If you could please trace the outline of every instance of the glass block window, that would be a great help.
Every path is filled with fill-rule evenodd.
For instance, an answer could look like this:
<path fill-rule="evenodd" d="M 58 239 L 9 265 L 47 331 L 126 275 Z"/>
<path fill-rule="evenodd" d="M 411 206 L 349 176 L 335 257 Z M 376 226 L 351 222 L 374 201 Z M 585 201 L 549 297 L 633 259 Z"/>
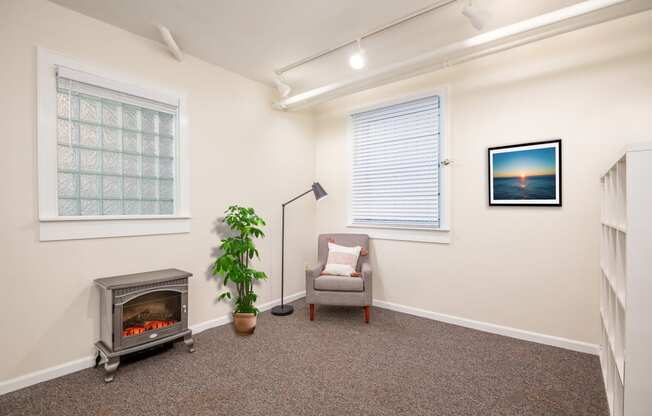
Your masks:
<path fill-rule="evenodd" d="M 58 216 L 175 215 L 175 140 L 177 128 L 177 107 L 59 76 L 55 79 L 57 83 L 57 184 Z"/>

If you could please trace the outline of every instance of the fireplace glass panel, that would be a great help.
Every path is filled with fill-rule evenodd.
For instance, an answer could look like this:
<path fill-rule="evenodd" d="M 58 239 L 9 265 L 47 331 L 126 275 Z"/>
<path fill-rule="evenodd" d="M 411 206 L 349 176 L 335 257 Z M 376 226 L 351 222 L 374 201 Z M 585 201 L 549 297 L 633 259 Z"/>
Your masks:
<path fill-rule="evenodd" d="M 160 291 L 149 293 L 138 297 L 128 302 L 123 305 L 123 336 L 126 337 L 139 335 L 148 331 L 164 328 L 181 322 L 181 294 L 173 291 Z"/>

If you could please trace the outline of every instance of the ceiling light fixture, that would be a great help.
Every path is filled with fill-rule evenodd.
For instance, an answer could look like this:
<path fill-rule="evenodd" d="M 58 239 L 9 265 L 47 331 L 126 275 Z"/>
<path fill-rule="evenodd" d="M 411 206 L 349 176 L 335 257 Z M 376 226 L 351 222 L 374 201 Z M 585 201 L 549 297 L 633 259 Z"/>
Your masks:
<path fill-rule="evenodd" d="M 363 34 L 352 40 L 348 40 L 334 46 L 275 70 L 276 75 L 280 75 L 325 56 L 333 53 L 342 49 L 347 48 L 356 43 L 358 44 L 358 52 L 349 57 L 349 64 L 356 69 L 360 69 L 364 67 L 366 63 L 364 53 L 359 44 L 362 39 L 366 39 L 408 22 L 421 16 L 457 2 L 461 0 L 436 0 L 431 4 L 421 9 L 417 10 Z"/>
<path fill-rule="evenodd" d="M 273 108 L 285 110 L 304 108 L 333 99 L 383 85 L 388 83 L 406 79 L 414 75 L 438 70 L 502 52 L 567 33 L 652 9 L 652 2 L 642 3 L 636 7 L 630 7 L 632 0 L 584 0 L 578 3 L 479 34 L 466 39 L 431 50 L 415 57 L 380 68 L 369 69 L 362 77 L 352 77 L 298 93 L 286 99 L 273 103 Z"/>
<path fill-rule="evenodd" d="M 462 12 L 463 15 L 468 18 L 471 24 L 475 29 L 480 31 L 483 30 L 488 21 L 490 17 L 489 11 L 474 4 L 472 0 L 469 0 L 466 4 Z"/>
<path fill-rule="evenodd" d="M 357 38 L 356 44 L 357 42 L 357 50 L 354 54 L 349 57 L 349 65 L 355 70 L 359 70 L 365 67 L 366 63 L 366 58 L 364 49 L 362 49 L 361 44 L 361 40 Z"/>
<path fill-rule="evenodd" d="M 291 86 L 284 81 L 281 74 L 275 73 L 274 76 L 274 83 L 279 94 L 282 98 L 287 98 L 290 94 L 292 89 Z"/>

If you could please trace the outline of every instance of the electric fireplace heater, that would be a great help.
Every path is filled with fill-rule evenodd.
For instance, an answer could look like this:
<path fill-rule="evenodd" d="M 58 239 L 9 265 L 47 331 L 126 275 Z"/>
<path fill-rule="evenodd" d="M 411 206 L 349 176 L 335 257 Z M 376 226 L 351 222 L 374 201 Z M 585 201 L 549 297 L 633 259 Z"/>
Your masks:
<path fill-rule="evenodd" d="M 188 327 L 188 278 L 193 274 L 177 269 L 165 269 L 156 271 L 96 279 L 95 282 L 100 291 L 100 340 L 95 344 L 98 351 L 97 364 L 104 363 L 106 383 L 112 381 L 119 365 L 120 356 L 183 338 L 190 352 L 194 352 L 192 332 Z"/>

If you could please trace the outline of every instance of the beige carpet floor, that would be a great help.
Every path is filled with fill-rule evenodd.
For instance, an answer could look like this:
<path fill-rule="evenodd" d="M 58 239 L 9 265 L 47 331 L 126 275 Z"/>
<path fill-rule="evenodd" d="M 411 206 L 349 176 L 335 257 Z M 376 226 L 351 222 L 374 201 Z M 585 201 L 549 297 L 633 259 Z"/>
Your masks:
<path fill-rule="evenodd" d="M 365 325 L 361 308 L 317 307 L 317 321 L 309 322 L 305 302 L 297 301 L 294 315 L 278 318 L 267 313 L 260 316 L 257 330 L 252 337 L 238 337 L 229 325 L 212 329 L 196 335 L 196 353 L 189 354 L 182 343 L 131 360 L 120 367 L 113 383 L 104 384 L 102 369 L 89 369 L 5 395 L 0 397 L 0 415 L 196 415 L 266 416 L 275 415 L 386 415 L 491 416 L 506 415 L 551 416 L 607 416 L 608 412 L 598 357 L 499 336 L 376 308 L 372 309 L 372 322 Z"/>

